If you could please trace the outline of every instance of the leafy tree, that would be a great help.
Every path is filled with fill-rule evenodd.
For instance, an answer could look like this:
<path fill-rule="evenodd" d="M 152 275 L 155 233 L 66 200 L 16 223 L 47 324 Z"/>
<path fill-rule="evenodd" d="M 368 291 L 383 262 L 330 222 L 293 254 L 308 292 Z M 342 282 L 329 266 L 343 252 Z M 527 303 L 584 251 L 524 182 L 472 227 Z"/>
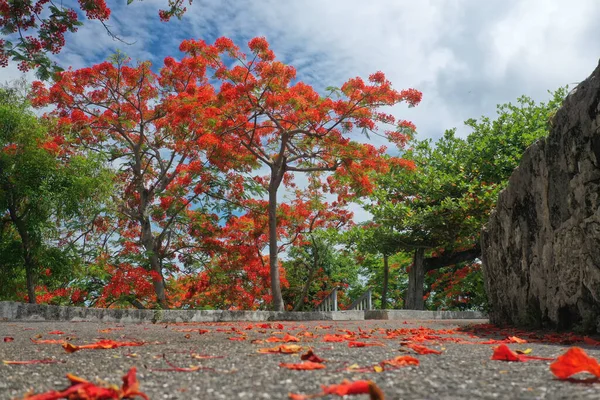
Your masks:
<path fill-rule="evenodd" d="M 390 266 L 389 261 L 390 257 L 396 254 L 401 250 L 396 239 L 394 231 L 388 226 L 381 224 L 375 224 L 371 222 L 356 226 L 345 234 L 345 241 L 361 255 L 369 254 L 381 256 L 383 261 L 383 267 L 381 271 L 375 274 L 382 279 L 375 282 L 382 282 L 376 286 L 381 286 L 380 308 L 385 309 L 388 305 L 388 291 L 390 279 Z"/>
<path fill-rule="evenodd" d="M 463 265 L 458 270 L 463 271 L 480 255 L 479 242 L 480 231 L 496 201 L 499 191 L 504 187 L 526 148 L 539 138 L 547 135 L 551 118 L 561 104 L 566 92 L 563 88 L 553 93 L 551 102 L 538 104 L 526 97 L 519 98 L 517 105 L 507 104 L 498 106 L 498 118 L 493 120 L 483 117 L 481 121 L 469 120 L 465 123 L 474 130 L 466 139 L 457 138 L 454 130 L 447 131 L 434 147 L 431 140 L 415 141 L 403 157 L 414 162 L 418 172 L 408 177 L 403 169 L 399 171 L 393 169 L 380 177 L 372 202 L 366 206 L 374 215 L 375 223 L 393 231 L 397 245 L 405 251 L 414 251 L 414 261 L 409 270 L 409 284 L 405 301 L 405 307 L 420 309 L 424 308 L 423 287 L 426 272 L 456 264 Z M 425 258 L 426 252 L 432 252 L 431 257 Z"/>
<path fill-rule="evenodd" d="M 467 149 L 463 140 L 456 137 L 454 131 L 447 131 L 434 148 L 430 140 L 413 142 L 414 147 L 406 151 L 403 157 L 414 162 L 418 172 L 410 175 L 403 170 L 393 170 L 380 178 L 378 188 L 373 196 L 374 201 L 365 207 L 374 214 L 374 221 L 380 229 L 387 229 L 390 241 L 394 242 L 397 249 L 414 253 L 413 264 L 409 269 L 409 284 L 405 301 L 405 308 L 424 309 L 423 290 L 425 267 L 425 251 L 442 248 L 441 252 L 448 254 L 471 247 L 476 243 L 474 233 L 480 226 L 493 201 L 487 193 L 488 189 L 481 186 L 479 181 L 471 179 L 463 175 L 465 158 Z"/>
<path fill-rule="evenodd" d="M 307 240 L 300 241 L 297 245 L 291 247 L 287 258 L 284 262 L 286 277 L 289 283 L 289 288 L 282 293 L 292 311 L 312 310 L 334 289 L 338 289 L 338 305 L 342 309 L 350 303 L 349 293 L 362 294 L 363 287 L 359 280 L 359 268 L 352 253 L 338 247 L 339 239 L 335 229 L 324 230 L 319 229 L 307 236 Z"/>
<path fill-rule="evenodd" d="M 63 70 L 49 59 L 48 53 L 56 54 L 60 52 L 65 44 L 65 35 L 66 31 L 75 32 L 83 24 L 80 20 L 77 10 L 48 0 L 0 0 L 0 31 L 7 39 L 0 39 L 0 67 L 7 67 L 9 58 L 19 63 L 18 68 L 24 72 L 32 68 L 38 68 L 37 72 L 40 79 L 48 79 L 53 72 Z M 111 32 L 106 24 L 110 17 L 111 11 L 107 6 L 105 0 L 79 0 L 80 11 L 90 20 L 98 20 L 105 27 L 108 34 L 116 39 L 121 40 Z M 169 0 L 167 9 L 159 11 L 160 20 L 167 22 L 173 16 L 181 18 L 186 9 L 183 5 L 184 0 Z M 127 0 L 128 5 L 134 0 Z"/>
<path fill-rule="evenodd" d="M 81 153 L 74 152 L 64 137 L 49 133 L 54 131 L 53 121 L 39 121 L 17 88 L 2 88 L 0 92 L 0 207 L 2 219 L 0 238 L 3 271 L 16 271 L 24 267 L 28 302 L 36 303 L 36 286 L 41 270 L 47 271 L 45 281 L 49 283 L 51 276 L 59 282 L 72 275 L 73 248 L 77 243 L 59 235 L 62 227 L 86 223 L 95 211 L 97 205 L 102 203 L 103 196 L 107 189 L 107 176 L 100 159 Z M 16 282 L 22 274 L 15 274 Z"/>
<path fill-rule="evenodd" d="M 550 93 L 551 98 L 547 103 L 543 102 L 537 103 L 526 95 L 518 98 L 516 104 L 508 103 L 497 106 L 497 119 L 482 117 L 478 120 L 470 119 L 464 123 L 473 130 L 467 138 L 467 144 L 470 150 L 465 167 L 475 178 L 487 184 L 496 183 L 498 191 L 506 185 L 511 174 L 518 165 L 525 150 L 536 141 L 548 135 L 554 115 L 561 106 L 567 94 L 567 86 Z"/>

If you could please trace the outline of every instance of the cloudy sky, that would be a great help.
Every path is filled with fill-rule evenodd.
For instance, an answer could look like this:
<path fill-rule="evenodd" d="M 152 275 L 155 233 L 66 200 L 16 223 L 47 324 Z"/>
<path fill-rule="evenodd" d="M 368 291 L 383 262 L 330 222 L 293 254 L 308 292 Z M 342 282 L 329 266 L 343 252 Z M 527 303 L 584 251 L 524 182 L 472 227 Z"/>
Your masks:
<path fill-rule="evenodd" d="M 397 89 L 415 88 L 423 92 L 423 102 L 412 110 L 401 104 L 393 110 L 395 116 L 414 121 L 418 130 L 418 137 L 438 138 L 446 129 L 456 127 L 461 137 L 470 133 L 461 123 L 469 118 L 495 114 L 496 104 L 513 101 L 523 93 L 541 102 L 549 98 L 547 91 L 585 79 L 597 65 L 600 55 L 600 1 L 596 0 L 405 0 L 225 0 L 195 0 L 181 21 L 175 19 L 168 23 L 159 22 L 158 10 L 167 6 L 167 0 L 135 1 L 127 6 L 125 0 L 117 2 L 106 0 L 113 12 L 109 25 L 112 31 L 131 45 L 112 40 L 98 21 L 88 21 L 78 32 L 67 37 L 67 47 L 55 58 L 61 66 L 83 67 L 102 61 L 119 48 L 135 60 L 151 60 L 158 70 L 165 56 L 181 57 L 177 47 L 183 39 L 200 38 L 210 42 L 220 36 L 227 36 L 244 49 L 250 38 L 265 35 L 279 59 L 296 67 L 299 78 L 321 90 L 328 86 L 339 86 L 350 77 L 367 75 L 378 70 L 384 71 Z M 14 64 L 0 70 L 0 82 L 20 76 Z"/>
<path fill-rule="evenodd" d="M 423 102 L 416 108 L 397 107 L 394 112 L 397 116 L 411 120 L 417 125 L 419 137 L 439 137 L 446 128 L 458 127 L 461 137 L 469 133 L 461 123 L 468 118 L 494 114 L 496 104 L 513 101 L 523 93 L 540 101 L 548 99 L 547 90 L 581 81 L 593 71 L 600 57 L 600 2 L 596 0 L 437 0 L 426 1 L 372 0 L 368 2 L 357 0 L 195 0 L 181 21 L 159 22 L 158 9 L 166 7 L 167 0 L 135 1 L 127 7 L 124 0 L 117 3 L 107 0 L 113 12 L 109 23 L 111 30 L 131 45 L 112 40 L 97 21 L 88 21 L 78 32 L 67 37 L 67 47 L 55 58 L 61 66 L 83 67 L 104 60 L 118 48 L 135 60 L 151 60 L 158 69 L 166 55 L 179 57 L 178 45 L 185 38 L 200 38 L 212 43 L 216 37 L 226 36 L 242 47 L 254 36 L 266 36 L 279 59 L 298 68 L 298 78 L 309 83 L 319 90 L 332 85 L 339 85 L 350 77 L 364 76 L 379 70 L 384 71 L 397 89 L 413 87 L 423 92 Z M 0 82 L 20 76 L 14 64 L 0 70 Z"/>

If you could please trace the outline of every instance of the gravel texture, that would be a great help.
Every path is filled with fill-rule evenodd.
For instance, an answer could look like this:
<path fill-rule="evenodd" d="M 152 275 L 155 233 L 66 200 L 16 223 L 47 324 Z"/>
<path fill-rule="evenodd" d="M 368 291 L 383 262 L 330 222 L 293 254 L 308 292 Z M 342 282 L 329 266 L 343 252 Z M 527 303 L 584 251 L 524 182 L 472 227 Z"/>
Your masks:
<path fill-rule="evenodd" d="M 122 376 L 132 367 L 137 367 L 141 390 L 152 399 L 287 399 L 290 392 L 308 394 L 319 392 L 321 386 L 341 383 L 345 379 L 353 380 L 366 379 L 376 382 L 388 399 L 600 399 L 600 383 L 579 383 L 555 380 L 549 369 L 550 361 L 534 361 L 515 363 L 490 360 L 494 345 L 454 343 L 434 340 L 424 344 L 431 348 L 442 350 L 443 354 L 416 355 L 401 345 L 402 337 L 387 339 L 380 328 L 392 330 L 424 327 L 434 329 L 453 329 L 470 324 L 486 322 L 481 320 L 407 321 L 370 321 L 334 321 L 272 322 L 268 328 L 260 328 L 261 323 L 240 322 L 172 324 L 128 324 L 85 322 L 0 322 L 0 360 L 57 359 L 60 363 L 37 365 L 0 365 L 0 399 L 20 399 L 30 390 L 38 392 L 63 389 L 69 386 L 65 374 L 71 373 L 91 381 L 104 381 L 120 385 Z M 256 353 L 259 348 L 274 347 L 282 343 L 252 344 L 252 340 L 283 336 L 283 332 L 302 338 L 299 345 L 313 348 L 314 352 L 326 360 L 326 370 L 296 371 L 279 368 L 279 362 L 300 362 L 298 355 Z M 101 350 L 82 350 L 69 354 L 58 344 L 34 344 L 31 339 L 66 339 L 75 345 L 92 343 L 98 339 L 146 342 L 143 346 Z M 358 327 L 372 334 L 372 338 L 357 340 L 384 343 L 379 347 L 348 348 L 348 342 L 324 343 L 322 336 L 329 333 L 345 334 L 339 330 L 358 332 Z M 415 355 L 420 361 L 420 365 L 376 372 L 349 372 L 347 368 L 354 364 L 366 368 L 403 354 Z M 511 349 L 532 349 L 532 355 L 554 357 L 564 353 L 569 346 L 549 343 L 510 344 Z M 180 367 L 201 366 L 207 368 L 191 372 L 159 371 L 170 367 L 166 361 Z M 577 344 L 594 357 L 600 358 L 600 347 Z M 458 337 L 473 341 L 486 340 L 471 337 L 461 331 L 443 337 Z M 191 354 L 218 356 L 223 358 L 195 359 Z M 241 336 L 242 331 L 247 340 L 235 341 L 228 339 Z M 305 331 L 314 333 L 315 337 L 302 336 Z M 13 337 L 13 341 L 4 342 L 3 337 Z M 199 328 L 210 331 L 200 335 Z M 65 334 L 48 334 L 58 330 Z M 365 395 L 351 398 L 369 399 Z M 180 330 L 196 329 L 190 332 Z"/>

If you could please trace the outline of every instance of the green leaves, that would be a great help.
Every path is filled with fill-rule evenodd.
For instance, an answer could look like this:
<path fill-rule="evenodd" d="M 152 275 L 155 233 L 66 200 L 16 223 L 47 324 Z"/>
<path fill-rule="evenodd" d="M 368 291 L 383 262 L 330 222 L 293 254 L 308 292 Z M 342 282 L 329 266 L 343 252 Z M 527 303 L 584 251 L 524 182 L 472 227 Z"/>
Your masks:
<path fill-rule="evenodd" d="M 4 223 L 0 229 L 0 248 L 4 249 L 0 265 L 2 269 L 20 269 L 26 267 L 30 297 L 41 269 L 49 271 L 39 282 L 50 286 L 63 285 L 72 279 L 78 258 L 73 251 L 74 246 L 62 230 L 66 228 L 73 234 L 96 213 L 110 189 L 107 183 L 108 176 L 103 166 L 103 160 L 82 154 L 71 154 L 61 147 L 66 138 L 54 132 L 54 136 L 49 134 L 50 125 L 41 122 L 28 107 L 27 103 L 16 88 L 0 90 L 0 208 Z M 23 289 L 23 274 L 15 274 L 17 278 L 11 287 Z M 3 291 L 0 296 L 12 296 L 7 292 Z"/>

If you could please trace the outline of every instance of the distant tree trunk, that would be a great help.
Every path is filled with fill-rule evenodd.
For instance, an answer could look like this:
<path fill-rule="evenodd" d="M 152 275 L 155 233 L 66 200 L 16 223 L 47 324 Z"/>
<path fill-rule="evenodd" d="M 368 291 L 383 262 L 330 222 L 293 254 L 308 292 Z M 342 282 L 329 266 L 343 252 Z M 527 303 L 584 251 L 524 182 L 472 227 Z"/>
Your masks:
<path fill-rule="evenodd" d="M 425 270 L 424 265 L 424 248 L 417 248 L 415 250 L 412 268 L 409 273 L 409 279 L 408 288 L 405 297 L 404 309 L 424 310 L 423 290 Z"/>
<path fill-rule="evenodd" d="M 269 196 L 268 213 L 269 239 L 269 260 L 271 280 L 271 291 L 273 299 L 273 311 L 284 311 L 284 304 L 281 291 L 278 258 L 277 229 L 277 218 L 276 214 L 277 208 L 277 191 L 283 178 L 284 172 L 283 165 L 280 160 L 272 166 L 271 175 L 268 192 Z"/>
<path fill-rule="evenodd" d="M 151 270 L 157 273 L 152 278 L 153 284 L 159 305 L 163 309 L 167 309 L 169 308 L 166 296 L 164 280 L 160 263 L 157 252 L 156 239 L 152 233 L 150 219 L 146 217 L 142 220 L 141 227 L 141 241 L 147 253 L 149 253 L 148 261 L 149 261 Z"/>
<path fill-rule="evenodd" d="M 386 254 L 384 254 L 383 257 L 384 268 L 383 273 L 384 271 L 383 278 L 383 285 L 381 303 L 381 309 L 386 309 L 387 307 L 387 294 L 388 290 L 389 274 L 389 256 Z"/>
<path fill-rule="evenodd" d="M 299 298 L 298 299 L 293 310 L 294 311 L 299 311 L 304 304 L 304 300 L 308 294 L 308 292 L 314 278 L 314 275 L 317 269 L 318 265 L 318 253 L 315 253 L 315 257 L 314 257 L 312 266 L 309 270 L 309 273 L 306 280 Z"/>
<path fill-rule="evenodd" d="M 138 309 L 146 309 L 146 307 L 138 300 L 134 298 L 128 300 L 130 304 L 131 304 Z"/>
<path fill-rule="evenodd" d="M 33 243 L 23 220 L 23 216 L 18 216 L 16 208 L 13 204 L 8 206 L 10 217 L 17 229 L 21 242 L 22 254 L 24 262 L 26 274 L 26 283 L 28 295 L 28 302 L 35 305 L 37 302 L 35 291 L 35 284 L 36 264 L 32 253 L 33 251 Z"/>

